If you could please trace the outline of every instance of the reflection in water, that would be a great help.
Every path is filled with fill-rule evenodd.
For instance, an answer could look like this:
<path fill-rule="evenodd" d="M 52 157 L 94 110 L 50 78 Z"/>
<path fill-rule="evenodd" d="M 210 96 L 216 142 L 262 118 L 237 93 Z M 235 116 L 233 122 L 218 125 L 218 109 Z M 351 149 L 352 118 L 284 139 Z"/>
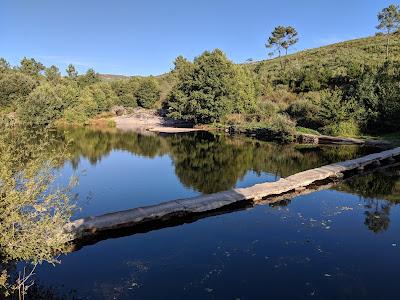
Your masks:
<path fill-rule="evenodd" d="M 370 174 L 363 176 L 358 176 L 349 180 L 337 187 L 338 190 L 358 194 L 365 203 L 365 224 L 372 232 L 379 233 L 385 231 L 388 229 L 390 222 L 390 211 L 392 206 L 400 203 L 400 177 L 399 170 L 393 170 L 390 172 L 379 172 Z"/>
<path fill-rule="evenodd" d="M 271 282 L 268 292 L 272 298 L 289 298 L 319 296 L 324 299 L 366 295 L 364 291 L 380 285 L 364 276 L 371 269 L 381 271 L 380 267 L 397 270 L 395 253 L 388 254 L 387 259 L 393 259 L 392 265 L 383 259 L 377 266 L 367 251 L 358 250 L 352 241 L 360 242 L 367 249 L 372 245 L 376 251 L 387 251 L 387 245 L 395 244 L 396 235 L 389 224 L 399 220 L 400 186 L 399 172 L 393 171 L 386 173 L 376 173 L 353 178 L 330 190 L 275 203 L 272 207 L 262 206 L 229 214 L 220 215 L 182 226 L 116 239 L 111 239 L 83 249 L 62 259 L 62 264 L 55 268 L 43 266 L 38 270 L 38 282 L 43 284 L 30 289 L 30 299 L 56 299 L 60 298 L 95 299 L 111 298 L 126 299 L 148 299 L 165 298 L 165 290 L 175 298 L 203 299 L 208 298 L 261 298 L 265 293 L 265 277 Z M 139 158 L 133 162 L 153 160 L 165 156 L 171 159 L 164 168 L 171 168 L 184 186 L 203 193 L 209 193 L 234 187 L 248 172 L 273 174 L 276 178 L 337 161 L 346 160 L 369 153 L 371 149 L 353 146 L 326 146 L 280 145 L 243 138 L 233 138 L 224 135 L 199 132 L 193 134 L 158 136 L 145 136 L 130 132 L 103 132 L 86 129 L 67 129 L 52 132 L 51 137 L 44 135 L 39 138 L 47 143 L 40 143 L 41 157 L 46 159 L 66 148 L 66 156 L 53 165 L 60 168 L 70 160 L 76 170 L 86 158 L 94 167 L 105 165 L 118 171 L 127 163 L 123 160 L 111 159 L 117 150 Z M 112 190 L 113 203 L 124 196 L 125 189 Z M 102 177 L 94 180 L 99 190 L 101 184 L 112 186 L 118 181 L 97 183 L 99 179 L 109 178 L 100 172 Z M 376 235 L 362 235 L 366 228 L 374 232 L 386 232 L 378 240 Z M 14 261 L 6 267 L 15 274 L 18 269 Z M 18 170 L 23 170 L 29 159 L 19 159 L 24 162 Z M 155 189 L 150 181 L 143 190 Z M 292 289 L 286 289 L 288 279 L 293 284 Z M 123 174 L 143 173 L 142 169 Z M 354 255 L 344 250 L 354 247 Z M 167 184 L 164 188 L 170 188 L 174 194 L 174 187 Z M 382 279 L 396 278 L 387 274 Z M 85 189 L 84 183 L 76 189 Z M 371 298 L 377 295 L 372 289 Z M 350 284 L 355 291 L 348 291 Z M 100 205 L 97 197 L 94 205 Z M 353 270 L 359 268 L 361 275 Z M 363 221 L 356 222 L 360 215 Z"/>
<path fill-rule="evenodd" d="M 57 141 L 70 141 L 69 150 L 72 157 L 73 166 L 78 167 L 80 157 L 86 158 L 93 164 L 100 162 L 102 158 L 110 154 L 114 150 L 124 150 L 136 155 L 151 158 L 164 155 L 169 155 L 173 161 L 176 174 L 184 185 L 203 193 L 211 193 L 232 188 L 249 171 L 253 171 L 258 174 L 265 172 L 273 174 L 277 177 L 285 177 L 292 174 L 326 164 L 353 158 L 370 153 L 374 149 L 354 146 L 325 146 L 281 145 L 244 138 L 234 138 L 224 135 L 205 132 L 198 132 L 187 134 L 160 136 L 153 135 L 147 136 L 132 132 L 103 132 L 81 128 L 79 129 L 69 129 L 55 133 Z"/>

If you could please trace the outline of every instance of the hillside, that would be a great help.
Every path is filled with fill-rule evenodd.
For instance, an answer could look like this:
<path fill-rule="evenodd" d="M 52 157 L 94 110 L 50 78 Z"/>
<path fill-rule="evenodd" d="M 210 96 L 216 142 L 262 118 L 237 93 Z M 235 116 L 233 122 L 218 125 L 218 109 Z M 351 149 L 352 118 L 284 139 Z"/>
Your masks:
<path fill-rule="evenodd" d="M 247 67 L 257 73 L 268 77 L 272 79 L 281 78 L 285 75 L 292 76 L 300 70 L 311 69 L 319 70 L 323 68 L 329 70 L 332 76 L 346 75 L 352 69 L 354 71 L 361 66 L 366 66 L 376 67 L 385 61 L 386 51 L 386 36 L 380 36 L 376 36 L 346 41 L 317 48 L 301 51 L 282 58 L 285 63 L 284 72 L 281 67 L 281 62 L 279 58 L 246 64 Z M 390 59 L 394 61 L 400 61 L 400 34 L 391 35 L 390 48 Z"/>
<path fill-rule="evenodd" d="M 271 81 L 282 80 L 289 77 L 293 80 L 301 71 L 313 69 L 317 73 L 323 69 L 329 70 L 331 77 L 340 76 L 345 76 L 350 72 L 355 72 L 363 66 L 377 67 L 384 62 L 386 53 L 386 36 L 378 36 L 369 37 L 351 40 L 317 48 L 304 50 L 281 58 L 277 58 L 243 64 L 242 65 L 259 75 L 262 79 Z M 160 85 L 162 96 L 166 96 L 174 81 L 169 72 L 155 77 Z M 400 61 L 400 34 L 396 34 L 391 36 L 390 46 L 391 60 Z M 130 78 L 128 76 L 105 74 L 101 74 L 102 78 L 108 81 Z M 281 59 L 284 64 L 284 68 L 281 67 Z"/>

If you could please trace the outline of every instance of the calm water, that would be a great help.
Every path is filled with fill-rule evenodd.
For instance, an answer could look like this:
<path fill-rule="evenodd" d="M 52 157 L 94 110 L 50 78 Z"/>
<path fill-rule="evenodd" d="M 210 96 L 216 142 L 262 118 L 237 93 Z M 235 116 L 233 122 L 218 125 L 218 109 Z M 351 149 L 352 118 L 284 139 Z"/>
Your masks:
<path fill-rule="evenodd" d="M 43 265 L 38 270 L 36 276 L 40 291 L 50 298 L 50 294 L 79 299 L 262 299 L 270 298 L 293 299 L 374 299 L 395 298 L 400 291 L 396 283 L 400 262 L 400 207 L 396 205 L 400 200 L 400 179 L 396 172 L 360 177 L 332 189 L 303 196 L 271 206 L 262 206 L 208 218 L 192 223 L 146 233 L 106 240 L 79 250 L 61 258 L 62 264 L 55 266 Z M 270 181 L 304 170 L 337 161 L 353 158 L 368 153 L 371 149 L 352 147 L 315 147 L 290 145 L 284 146 L 247 139 L 201 133 L 171 136 L 143 136 L 133 133 L 100 132 L 78 129 L 55 133 L 56 141 L 70 141 L 72 159 L 63 166 L 61 182 L 74 172 L 80 176 L 80 183 L 76 189 L 80 211 L 76 213 L 75 218 L 153 204 L 168 200 L 224 190 L 237 186 L 248 186 L 259 182 Z"/>

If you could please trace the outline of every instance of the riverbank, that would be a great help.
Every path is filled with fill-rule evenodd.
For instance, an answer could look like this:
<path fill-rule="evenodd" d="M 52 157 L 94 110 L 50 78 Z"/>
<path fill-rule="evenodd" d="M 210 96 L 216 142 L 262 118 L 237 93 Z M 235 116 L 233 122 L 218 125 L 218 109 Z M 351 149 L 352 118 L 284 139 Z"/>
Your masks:
<path fill-rule="evenodd" d="M 124 131 L 133 131 L 145 134 L 149 132 L 162 133 L 184 133 L 198 131 L 220 131 L 232 134 L 241 134 L 254 137 L 263 140 L 277 140 L 283 142 L 296 142 L 304 144 L 325 144 L 364 145 L 382 147 L 388 147 L 392 144 L 388 141 L 373 139 L 367 139 L 343 137 L 336 137 L 309 133 L 297 132 L 291 132 L 286 130 L 264 126 L 226 126 L 218 124 L 212 126 L 206 125 L 193 127 L 193 125 L 187 122 L 172 119 L 167 117 L 163 114 L 155 110 L 137 108 L 129 113 L 115 116 L 110 119 L 100 120 L 104 123 L 111 124 L 118 129 Z"/>
<path fill-rule="evenodd" d="M 193 128 L 189 123 L 181 121 L 168 118 L 164 116 L 157 111 L 148 109 L 136 108 L 131 112 L 127 114 L 113 117 L 112 119 L 115 123 L 115 128 L 126 131 L 130 130 L 137 132 L 146 132 L 146 131 L 162 133 L 177 133 L 192 132 L 194 131 L 205 130 L 200 128 Z"/>

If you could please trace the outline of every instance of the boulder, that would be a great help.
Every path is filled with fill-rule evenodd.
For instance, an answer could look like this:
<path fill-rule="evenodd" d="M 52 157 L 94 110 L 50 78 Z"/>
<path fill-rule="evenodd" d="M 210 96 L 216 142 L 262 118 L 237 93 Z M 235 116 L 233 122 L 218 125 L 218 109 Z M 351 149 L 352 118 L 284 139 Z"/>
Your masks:
<path fill-rule="evenodd" d="M 125 114 L 126 114 L 126 109 L 122 106 L 114 106 L 111 108 L 111 112 L 117 116 L 121 116 Z"/>

